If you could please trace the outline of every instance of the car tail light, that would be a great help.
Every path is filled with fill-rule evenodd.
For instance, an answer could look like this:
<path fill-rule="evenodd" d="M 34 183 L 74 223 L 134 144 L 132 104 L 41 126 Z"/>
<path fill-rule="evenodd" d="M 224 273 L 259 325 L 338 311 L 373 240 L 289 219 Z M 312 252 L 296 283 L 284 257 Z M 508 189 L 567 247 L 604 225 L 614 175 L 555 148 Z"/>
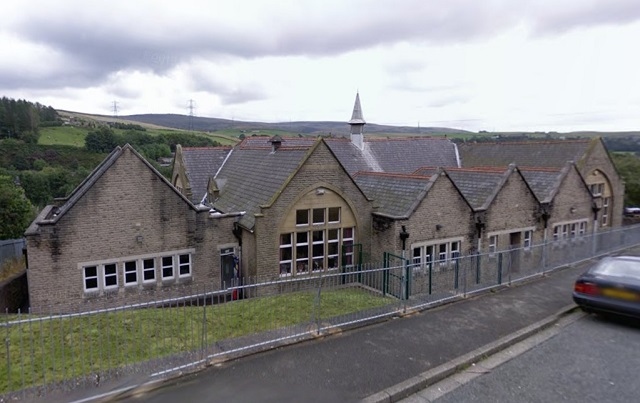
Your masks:
<path fill-rule="evenodd" d="M 596 284 L 587 282 L 576 282 L 574 287 L 574 291 L 578 293 L 593 295 L 601 294 L 599 288 Z"/>

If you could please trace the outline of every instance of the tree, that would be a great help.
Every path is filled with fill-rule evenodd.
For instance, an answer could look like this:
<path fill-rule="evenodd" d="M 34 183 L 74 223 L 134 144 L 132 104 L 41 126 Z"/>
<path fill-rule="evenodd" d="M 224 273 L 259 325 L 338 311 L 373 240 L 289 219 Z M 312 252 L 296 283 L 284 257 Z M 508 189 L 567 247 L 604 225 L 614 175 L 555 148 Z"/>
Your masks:
<path fill-rule="evenodd" d="M 111 152 L 118 144 L 118 139 L 114 132 L 110 128 L 103 126 L 98 129 L 98 130 L 88 133 L 85 139 L 85 147 L 88 151 L 99 152 Z"/>
<path fill-rule="evenodd" d="M 630 153 L 611 153 L 616 168 L 625 184 L 625 206 L 640 206 L 640 158 Z"/>
<path fill-rule="evenodd" d="M 0 239 L 13 239 L 22 238 L 26 229 L 33 218 L 34 209 L 30 202 L 26 197 L 23 189 L 15 184 L 9 176 L 0 176 Z"/>

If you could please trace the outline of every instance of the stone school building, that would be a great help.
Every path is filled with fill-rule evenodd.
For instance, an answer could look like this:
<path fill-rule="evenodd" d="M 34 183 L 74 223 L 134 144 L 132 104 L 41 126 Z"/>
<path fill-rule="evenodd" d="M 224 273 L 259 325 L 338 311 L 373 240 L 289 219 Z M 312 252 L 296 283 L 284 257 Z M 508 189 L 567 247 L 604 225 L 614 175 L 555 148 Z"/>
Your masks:
<path fill-rule="evenodd" d="M 189 295 L 198 289 L 224 290 L 244 276 L 273 279 L 307 276 L 353 264 L 381 262 L 384 252 L 407 256 L 415 264 L 443 263 L 467 253 L 485 253 L 578 237 L 621 225 L 624 187 L 601 139 L 501 143 L 465 143 L 459 146 L 445 138 L 415 137 L 393 138 L 367 138 L 359 96 L 356 96 L 348 138 L 250 137 L 233 147 L 177 148 L 171 177 L 168 181 L 129 145 L 115 149 L 69 196 L 45 208 L 27 230 L 29 301 L 34 312 L 72 312 Z"/>

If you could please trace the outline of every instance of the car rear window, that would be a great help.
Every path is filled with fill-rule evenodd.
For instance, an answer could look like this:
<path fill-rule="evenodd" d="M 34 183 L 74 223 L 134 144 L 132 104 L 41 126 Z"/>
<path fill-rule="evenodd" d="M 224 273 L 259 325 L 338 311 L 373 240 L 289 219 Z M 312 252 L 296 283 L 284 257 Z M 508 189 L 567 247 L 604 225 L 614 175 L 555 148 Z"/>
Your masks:
<path fill-rule="evenodd" d="M 591 273 L 616 277 L 622 277 L 638 279 L 640 280 L 640 262 L 628 259 L 608 259 L 600 262 L 591 269 Z"/>

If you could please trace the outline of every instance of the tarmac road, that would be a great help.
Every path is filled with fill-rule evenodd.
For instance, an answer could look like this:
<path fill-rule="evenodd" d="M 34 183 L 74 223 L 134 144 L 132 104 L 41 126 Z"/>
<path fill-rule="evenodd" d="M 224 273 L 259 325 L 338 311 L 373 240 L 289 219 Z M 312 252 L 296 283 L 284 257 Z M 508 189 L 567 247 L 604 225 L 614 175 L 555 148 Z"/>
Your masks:
<path fill-rule="evenodd" d="M 589 263 L 584 263 L 580 266 L 563 269 L 529 283 L 516 286 L 422 312 L 409 317 L 399 318 L 318 340 L 281 348 L 221 364 L 196 374 L 177 379 L 158 389 L 142 394 L 127 394 L 121 398 L 149 402 L 204 401 L 245 402 L 276 402 L 304 400 L 308 402 L 357 401 L 367 398 L 371 401 L 396 401 L 391 392 L 399 384 L 489 344 L 562 311 L 572 307 L 571 293 L 573 282 Z M 401 389 L 401 398 L 412 393 Z"/>

